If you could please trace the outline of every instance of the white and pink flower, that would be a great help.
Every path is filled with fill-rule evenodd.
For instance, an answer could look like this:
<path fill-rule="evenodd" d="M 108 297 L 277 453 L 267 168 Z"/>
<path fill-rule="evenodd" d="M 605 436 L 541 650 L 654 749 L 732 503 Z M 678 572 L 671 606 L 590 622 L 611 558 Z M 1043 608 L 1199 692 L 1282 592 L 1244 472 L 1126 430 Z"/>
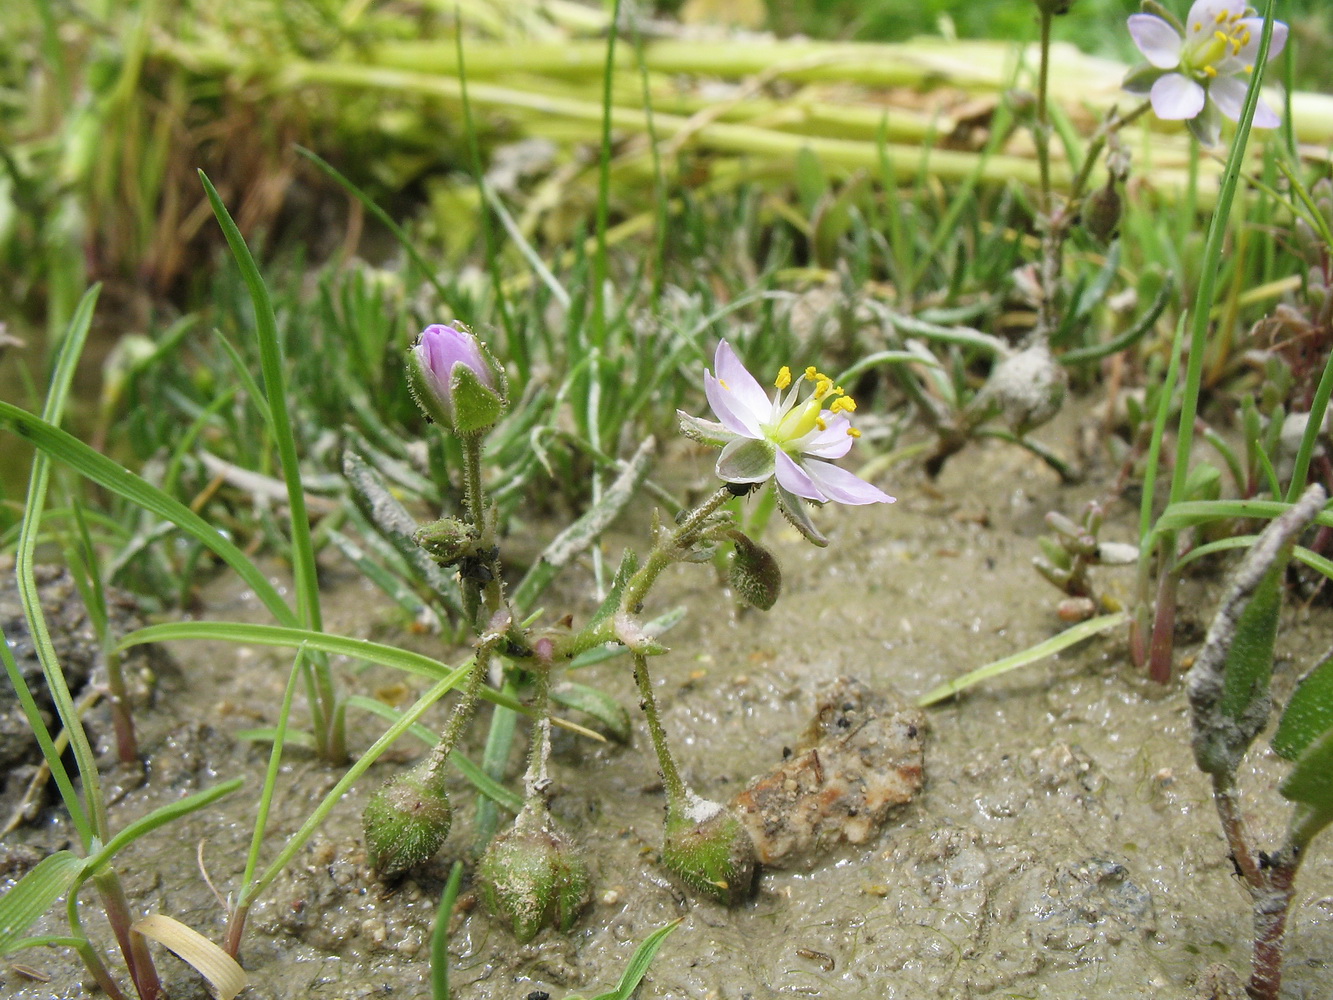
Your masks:
<path fill-rule="evenodd" d="M 860 433 L 846 416 L 857 408 L 853 399 L 812 366 L 795 380 L 786 365 L 779 370 L 772 398 L 746 369 L 725 340 L 716 348 L 714 372 L 705 372 L 704 387 L 709 404 L 720 422 L 704 420 L 679 412 L 683 430 L 692 438 L 723 447 L 716 464 L 717 475 L 725 481 L 738 484 L 761 483 L 775 477 L 779 490 L 815 502 L 833 501 L 853 505 L 892 502 L 896 499 L 827 460 L 844 457 Z"/>
<path fill-rule="evenodd" d="M 1151 5 L 1165 16 L 1152 13 L 1138 13 L 1128 17 L 1129 32 L 1147 62 L 1130 71 L 1123 86 L 1133 93 L 1148 94 L 1155 114 L 1164 120 L 1186 120 L 1192 132 L 1205 144 L 1215 144 L 1219 135 L 1218 111 L 1235 122 L 1240 117 L 1259 46 L 1264 21 L 1242 0 L 1195 0 L 1183 25 L 1157 4 Z M 1261 98 L 1252 121 L 1255 127 L 1274 128 L 1281 122 L 1277 112 Z M 1288 33 L 1287 24 L 1274 22 L 1268 57 L 1270 61 L 1284 49 Z"/>

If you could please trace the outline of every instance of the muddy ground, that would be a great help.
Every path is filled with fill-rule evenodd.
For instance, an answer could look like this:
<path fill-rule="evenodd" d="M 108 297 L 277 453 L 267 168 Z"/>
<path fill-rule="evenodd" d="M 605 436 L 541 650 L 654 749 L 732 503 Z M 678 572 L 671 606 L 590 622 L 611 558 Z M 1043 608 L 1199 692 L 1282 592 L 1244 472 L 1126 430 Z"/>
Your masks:
<path fill-rule="evenodd" d="M 597 876 L 594 902 L 569 937 L 548 932 L 522 947 L 479 907 L 460 915 L 451 943 L 454 995 L 465 1000 L 516 1000 L 609 990 L 638 942 L 671 919 L 685 918 L 661 951 L 639 996 L 688 1000 L 1030 997 L 1192 998 L 1211 995 L 1202 980 L 1213 962 L 1248 970 L 1249 899 L 1228 861 L 1206 782 L 1193 767 L 1183 691 L 1151 685 L 1128 662 L 1124 635 L 1113 633 L 928 710 L 924 790 L 863 847 L 839 847 L 809 868 L 764 874 L 754 902 L 732 910 L 684 896 L 653 863 L 664 803 L 641 716 L 630 747 L 558 737 L 555 812 L 583 843 Z M 687 780 L 708 797 L 726 799 L 779 762 L 809 720 L 818 685 L 841 674 L 915 698 L 947 679 L 1041 641 L 1064 627 L 1053 610 L 1059 597 L 1029 566 L 1047 510 L 1077 515 L 1098 486 L 1066 487 L 1028 453 L 997 443 L 965 450 L 934 484 L 909 471 L 880 483 L 900 498 L 892 508 L 827 509 L 816 514 L 832 543 L 819 551 L 776 522 L 769 534 L 785 570 L 785 593 L 771 613 L 732 614 L 705 566 L 676 567 L 652 598 L 660 610 L 684 603 L 689 617 L 667 637 L 674 653 L 655 662 L 658 695 Z M 148 809 L 238 773 L 250 776 L 241 793 L 137 844 L 120 863 L 138 911 L 162 910 L 221 940 L 225 915 L 196 867 L 196 847 L 221 891 L 235 889 L 246 851 L 266 754 L 230 737 L 238 729 L 273 724 L 290 660 L 272 650 L 196 644 L 172 647 L 178 668 L 164 671 L 156 706 L 140 715 L 149 757 L 148 784 L 119 793 L 112 820 L 119 825 Z M 390 888 L 368 874 L 358 838 L 364 798 L 421 748 L 405 741 L 372 770 L 253 913 L 243 953 L 255 998 L 428 998 L 426 939 L 448 864 L 471 845 L 471 795 L 458 780 L 455 829 L 439 858 Z M 1301 871 L 1288 936 L 1287 997 L 1333 997 L 1333 842 L 1326 833 Z M 329 574 L 326 626 L 332 631 L 406 643 L 447 659 L 452 654 L 399 629 L 379 592 L 335 570 Z M 1330 610 L 1287 607 L 1274 686 L 1280 699 L 1333 638 Z M 318 761 L 294 751 L 285 764 L 269 848 L 273 852 L 338 777 Z M 67 953 L 32 950 L 18 960 L 52 980 L 40 984 L 0 965 L 3 995 L 28 1000 L 85 995 Z M 1247 810 L 1262 847 L 1276 842 L 1287 810 L 1274 789 L 1281 763 L 1261 745 L 1246 771 Z M 1215 570 L 1184 583 L 1180 649 L 1196 648 L 1216 597 Z M 263 620 L 245 594 L 221 580 L 206 593 L 209 618 Z M 8 837 L 9 852 L 64 847 L 70 831 L 55 817 Z M 591 666 L 580 678 L 635 706 L 627 659 Z M 401 678 L 340 662 L 345 690 L 384 695 Z M 207 995 L 189 969 L 164 952 L 160 965 L 175 998 Z M 1103 537 L 1131 541 L 1135 511 L 1119 503 Z M 1133 569 L 1099 570 L 1107 591 L 1128 597 Z M 353 746 L 367 746 L 380 724 L 353 716 Z M 576 615 L 591 607 L 576 585 L 565 592 Z M 683 473 L 705 482 L 709 463 L 700 456 Z M 1056 430 L 1047 439 L 1067 453 L 1072 435 Z M 102 933 L 90 893 L 85 920 Z M 481 728 L 467 751 L 480 756 Z"/>

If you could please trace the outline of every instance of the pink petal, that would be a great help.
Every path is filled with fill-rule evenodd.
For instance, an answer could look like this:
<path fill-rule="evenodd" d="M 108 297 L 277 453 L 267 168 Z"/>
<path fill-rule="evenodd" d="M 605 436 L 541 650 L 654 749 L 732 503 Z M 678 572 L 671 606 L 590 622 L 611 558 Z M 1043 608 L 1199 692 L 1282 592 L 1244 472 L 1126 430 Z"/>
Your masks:
<path fill-rule="evenodd" d="M 1239 16 L 1244 14 L 1246 9 L 1245 0 L 1197 0 L 1191 7 L 1185 23 L 1188 41 L 1194 42 L 1200 36 L 1206 35 L 1210 36 L 1214 30 L 1218 30 L 1218 15 L 1224 12 L 1228 18 L 1234 15 Z"/>
<path fill-rule="evenodd" d="M 819 490 L 811 479 L 795 461 L 781 449 L 777 449 L 775 457 L 777 482 L 787 491 L 803 498 L 825 503 L 829 498 Z"/>
<path fill-rule="evenodd" d="M 1182 120 L 1194 118 L 1203 109 L 1205 101 L 1205 90 L 1197 83 L 1178 73 L 1171 73 L 1162 77 L 1153 84 L 1150 93 L 1152 107 L 1157 116 L 1164 120 Z"/>
<path fill-rule="evenodd" d="M 1235 57 L 1243 65 L 1252 65 L 1257 57 L 1264 22 L 1262 18 L 1244 18 L 1240 23 L 1250 32 L 1250 41 L 1239 50 Z M 1289 29 L 1285 23 L 1275 20 L 1268 55 L 1270 61 L 1283 51 L 1288 38 Z"/>
<path fill-rule="evenodd" d="M 834 501 L 850 505 L 861 505 L 880 502 L 887 503 L 895 502 L 895 498 L 884 493 L 876 487 L 850 472 L 832 464 L 816 461 L 808 461 L 802 464 L 805 471 L 813 481 L 816 487 Z"/>
<path fill-rule="evenodd" d="M 1179 65 L 1182 45 L 1182 38 L 1169 23 L 1157 16 L 1146 14 L 1133 14 L 1128 19 L 1129 31 L 1136 45 L 1151 65 L 1164 69 L 1174 69 Z"/>
<path fill-rule="evenodd" d="M 1238 121 L 1248 89 L 1248 80 L 1232 76 L 1230 77 L 1220 77 L 1212 82 L 1208 90 L 1208 95 L 1226 117 L 1234 121 Z M 1259 124 L 1259 114 L 1256 110 L 1255 125 Z"/>
<path fill-rule="evenodd" d="M 739 399 L 741 407 L 760 421 L 767 420 L 771 416 L 772 405 L 766 391 L 744 366 L 726 341 L 720 341 L 715 356 L 715 375 Z"/>
<path fill-rule="evenodd" d="M 1243 109 L 1243 105 L 1248 89 L 1248 80 L 1240 77 L 1227 77 L 1215 80 L 1209 87 L 1208 94 L 1223 114 L 1233 121 L 1238 121 Z M 1253 127 L 1269 129 L 1278 127 L 1281 123 L 1280 115 L 1261 97 L 1256 107 L 1253 122 Z"/>
<path fill-rule="evenodd" d="M 797 444 L 800 453 L 818 458 L 835 459 L 844 457 L 855 439 L 847 433 L 850 428 L 850 421 L 841 414 L 831 414 L 826 409 L 823 413 L 827 425 L 825 430 L 814 432 Z"/>
<path fill-rule="evenodd" d="M 706 397 L 714 413 L 725 428 L 734 433 L 749 438 L 759 438 L 763 436 L 760 428 L 759 419 L 745 408 L 736 393 L 723 386 L 720 381 L 706 370 L 704 376 Z"/>

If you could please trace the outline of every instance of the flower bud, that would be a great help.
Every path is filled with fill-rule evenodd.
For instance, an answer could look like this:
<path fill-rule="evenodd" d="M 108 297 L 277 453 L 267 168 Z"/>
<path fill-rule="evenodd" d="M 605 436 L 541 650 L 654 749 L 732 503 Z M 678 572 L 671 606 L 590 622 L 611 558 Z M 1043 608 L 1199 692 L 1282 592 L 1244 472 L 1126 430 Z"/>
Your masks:
<path fill-rule="evenodd" d="M 363 814 L 365 841 L 372 867 L 385 876 L 394 875 L 429 859 L 438 851 L 449 831 L 452 819 L 452 810 L 443 788 L 443 769 L 431 767 L 428 761 L 385 783 L 372 797 Z"/>
<path fill-rule="evenodd" d="M 562 931 L 570 929 L 590 899 L 591 881 L 587 866 L 571 838 L 558 828 L 544 807 L 528 804 L 518 818 L 513 828 L 493 839 L 478 868 L 477 877 L 480 896 L 493 914 L 510 923 L 515 936 L 522 944 L 530 941 L 544 926 L 551 925 Z"/>
<path fill-rule="evenodd" d="M 492 426 L 499 418 L 507 404 L 507 382 L 502 368 L 477 339 L 461 325 L 434 324 L 426 328 L 410 352 L 408 365 L 409 383 L 417 401 L 427 416 L 460 434 L 476 433 Z"/>
<path fill-rule="evenodd" d="M 781 570 L 774 556 L 765 548 L 756 543 L 742 532 L 731 531 L 730 536 L 735 546 L 735 551 L 729 572 L 730 585 L 737 596 L 750 605 L 762 611 L 768 611 L 774 604 L 781 592 Z"/>
<path fill-rule="evenodd" d="M 738 817 L 729 809 L 692 795 L 689 804 L 669 804 L 661 856 L 662 865 L 690 889 L 725 905 L 736 905 L 752 895 L 756 875 L 756 856 L 751 838 Z"/>
<path fill-rule="evenodd" d="M 457 562 L 470 553 L 476 541 L 470 528 L 458 519 L 446 517 L 420 526 L 413 534 L 413 540 L 424 549 L 442 566 L 447 566 Z"/>

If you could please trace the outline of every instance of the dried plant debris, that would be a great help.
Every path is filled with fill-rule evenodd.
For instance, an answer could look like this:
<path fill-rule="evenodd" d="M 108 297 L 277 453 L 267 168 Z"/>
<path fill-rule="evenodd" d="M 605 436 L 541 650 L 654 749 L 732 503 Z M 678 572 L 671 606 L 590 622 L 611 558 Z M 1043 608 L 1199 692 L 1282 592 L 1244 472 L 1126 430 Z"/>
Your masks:
<path fill-rule="evenodd" d="M 812 866 L 819 856 L 842 841 L 861 845 L 877 833 L 893 809 L 910 801 L 923 785 L 924 714 L 892 694 L 876 692 L 855 678 L 841 677 L 828 684 L 817 697 L 815 717 L 792 755 L 773 771 L 756 779 L 730 803 L 752 838 L 760 863 L 777 868 Z"/>

